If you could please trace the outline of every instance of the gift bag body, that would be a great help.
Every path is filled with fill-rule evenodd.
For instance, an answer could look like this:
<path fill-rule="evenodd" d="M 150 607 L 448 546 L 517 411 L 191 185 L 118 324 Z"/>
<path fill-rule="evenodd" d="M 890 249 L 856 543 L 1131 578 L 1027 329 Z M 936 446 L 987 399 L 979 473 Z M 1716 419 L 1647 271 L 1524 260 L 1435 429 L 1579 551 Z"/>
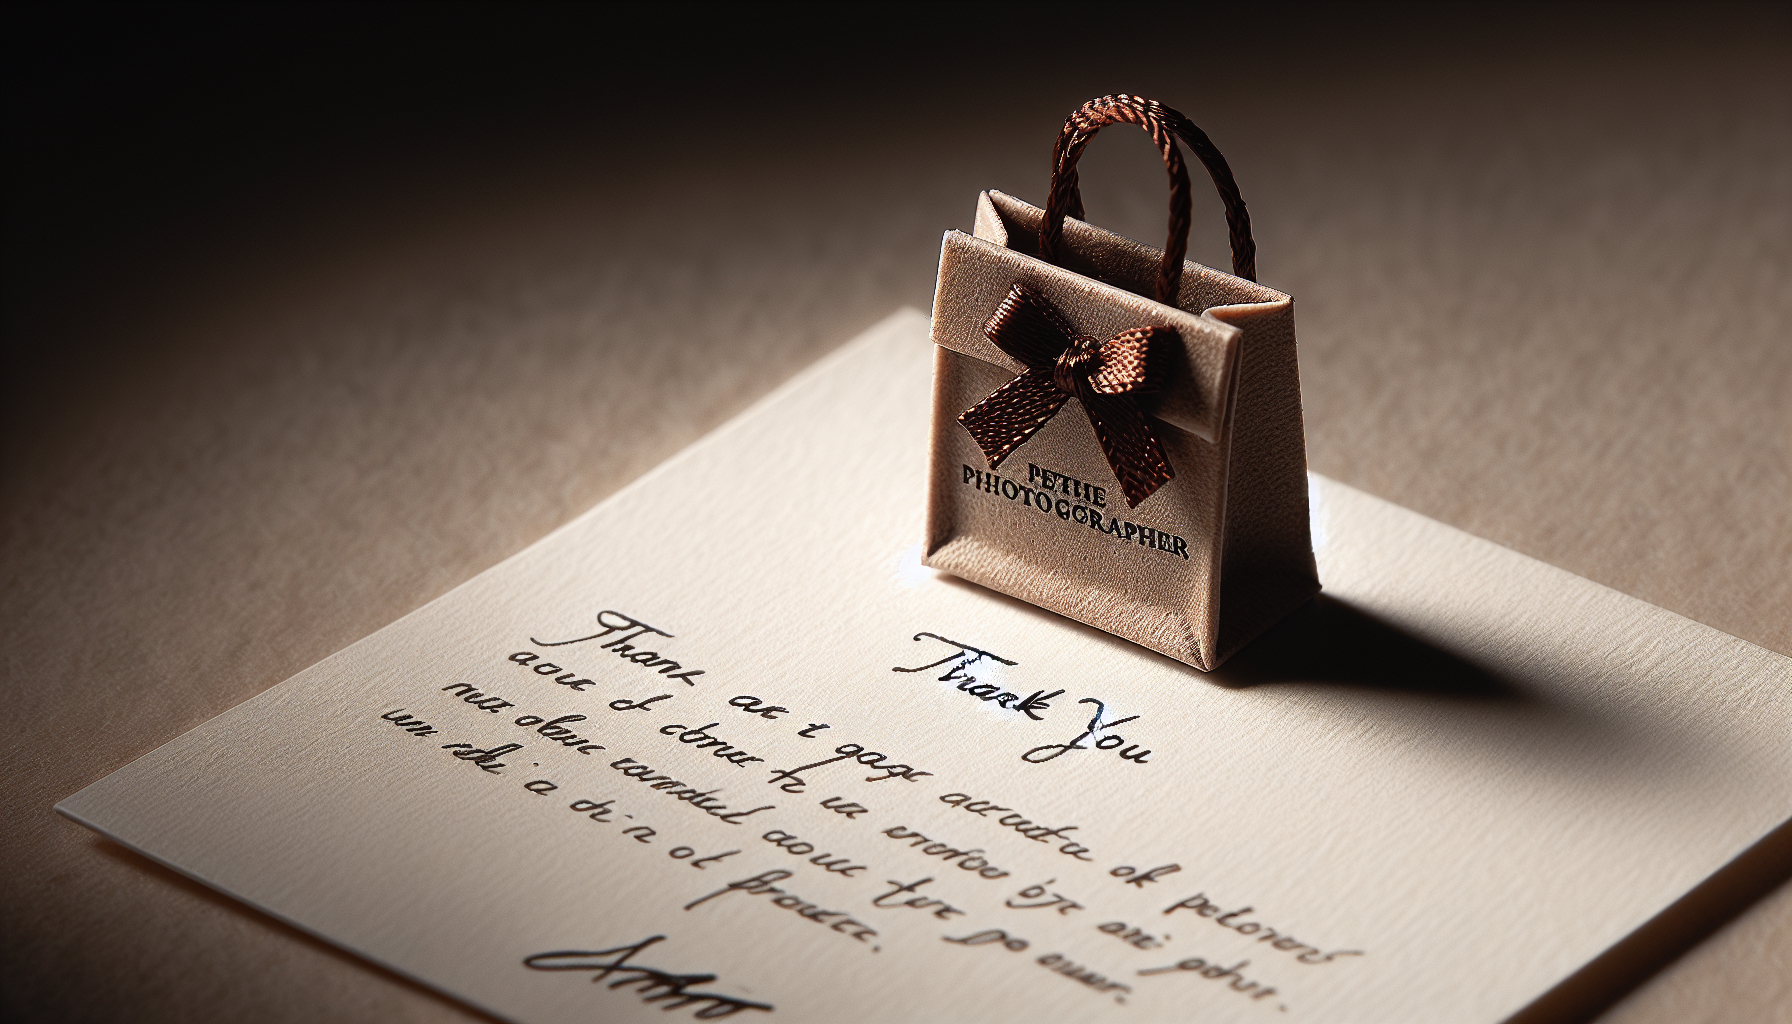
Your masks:
<path fill-rule="evenodd" d="M 931 326 L 936 355 L 924 564 L 1117 635 L 1206 672 L 1319 591 L 1309 529 L 1304 438 L 1291 297 L 1240 277 L 1183 261 L 1172 304 L 1151 299 L 1165 253 L 1067 216 L 1051 263 L 1039 258 L 1037 241 L 1046 212 L 996 191 L 979 195 L 974 234 L 946 233 Z M 1005 301 L 1023 294 L 1050 307 L 1071 332 L 1101 340 L 1153 324 L 1153 380 L 1138 404 L 1174 475 L 1132 506 L 1091 421 L 1072 398 L 994 468 L 960 417 L 1029 368 L 991 340 L 991 325 Z"/>

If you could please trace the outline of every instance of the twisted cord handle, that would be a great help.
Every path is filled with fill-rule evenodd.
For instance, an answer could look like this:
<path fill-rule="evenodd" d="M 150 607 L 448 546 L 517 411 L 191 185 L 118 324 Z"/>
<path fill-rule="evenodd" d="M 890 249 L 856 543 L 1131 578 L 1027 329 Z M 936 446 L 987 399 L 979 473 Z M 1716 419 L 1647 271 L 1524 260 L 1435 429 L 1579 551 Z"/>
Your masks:
<path fill-rule="evenodd" d="M 1084 218 L 1076 163 L 1095 133 L 1110 123 L 1135 123 L 1149 133 L 1162 154 L 1170 180 L 1170 212 L 1168 234 L 1156 284 L 1156 299 L 1174 306 L 1186 255 L 1190 220 L 1190 184 L 1177 139 L 1188 145 L 1207 169 L 1225 206 L 1235 276 L 1256 280 L 1255 245 L 1251 233 L 1249 215 L 1228 164 L 1206 134 L 1178 111 L 1153 100 L 1118 93 L 1091 100 L 1070 115 L 1054 147 L 1052 180 L 1039 237 L 1039 255 L 1049 262 L 1057 262 L 1065 216 Z"/>

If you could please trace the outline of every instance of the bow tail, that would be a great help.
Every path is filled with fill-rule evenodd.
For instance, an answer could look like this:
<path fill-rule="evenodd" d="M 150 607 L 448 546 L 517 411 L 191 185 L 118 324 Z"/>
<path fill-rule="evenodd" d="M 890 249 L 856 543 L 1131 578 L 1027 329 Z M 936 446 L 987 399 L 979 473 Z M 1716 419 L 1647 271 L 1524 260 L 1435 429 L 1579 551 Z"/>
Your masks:
<path fill-rule="evenodd" d="M 1135 507 L 1175 476 L 1160 443 L 1131 395 L 1086 394 L 1080 398 L 1105 455 L 1131 507 Z"/>
<path fill-rule="evenodd" d="M 990 469 L 995 469 L 1017 448 L 1041 428 L 1062 406 L 1069 397 L 1055 385 L 1050 370 L 1029 370 L 997 389 L 975 406 L 961 414 L 958 419 L 981 448 Z"/>

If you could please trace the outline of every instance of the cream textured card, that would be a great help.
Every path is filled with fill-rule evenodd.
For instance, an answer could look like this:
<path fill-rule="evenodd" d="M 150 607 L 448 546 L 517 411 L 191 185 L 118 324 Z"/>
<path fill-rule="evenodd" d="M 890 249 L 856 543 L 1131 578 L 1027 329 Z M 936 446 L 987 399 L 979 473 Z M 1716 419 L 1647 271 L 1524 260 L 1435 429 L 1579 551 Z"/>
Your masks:
<path fill-rule="evenodd" d="M 1212 675 L 918 565 L 932 345 L 923 315 L 895 315 L 692 448 L 534 546 L 414 613 L 70 797 L 59 810 L 118 841 L 344 947 L 509 1019 L 548 1022 L 771 1017 L 799 1021 L 1499 1021 L 1520 1009 L 1792 816 L 1792 661 L 1316 476 L 1314 533 L 1326 594 Z"/>

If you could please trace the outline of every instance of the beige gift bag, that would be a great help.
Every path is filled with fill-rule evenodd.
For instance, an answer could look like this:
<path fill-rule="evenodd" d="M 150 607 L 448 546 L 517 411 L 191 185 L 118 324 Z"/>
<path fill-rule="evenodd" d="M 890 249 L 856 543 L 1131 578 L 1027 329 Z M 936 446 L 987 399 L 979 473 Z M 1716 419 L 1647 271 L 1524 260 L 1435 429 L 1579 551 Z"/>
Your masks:
<path fill-rule="evenodd" d="M 1054 150 L 1051 191 L 1044 211 L 995 191 L 980 194 L 973 236 L 950 230 L 944 237 L 932 323 L 936 351 L 925 564 L 1120 636 L 1205 671 L 1211 669 L 1319 590 L 1309 531 L 1304 439 L 1291 297 L 1256 284 L 1248 215 L 1226 163 L 1201 130 L 1170 107 L 1123 94 L 1092 100 L 1070 117 Z M 1096 130 L 1119 121 L 1150 131 L 1172 180 L 1169 242 L 1162 252 L 1082 222 L 1075 162 Z M 1227 207 L 1235 274 L 1184 262 L 1190 216 L 1189 183 L 1176 138 L 1188 145 L 1208 169 Z"/>

